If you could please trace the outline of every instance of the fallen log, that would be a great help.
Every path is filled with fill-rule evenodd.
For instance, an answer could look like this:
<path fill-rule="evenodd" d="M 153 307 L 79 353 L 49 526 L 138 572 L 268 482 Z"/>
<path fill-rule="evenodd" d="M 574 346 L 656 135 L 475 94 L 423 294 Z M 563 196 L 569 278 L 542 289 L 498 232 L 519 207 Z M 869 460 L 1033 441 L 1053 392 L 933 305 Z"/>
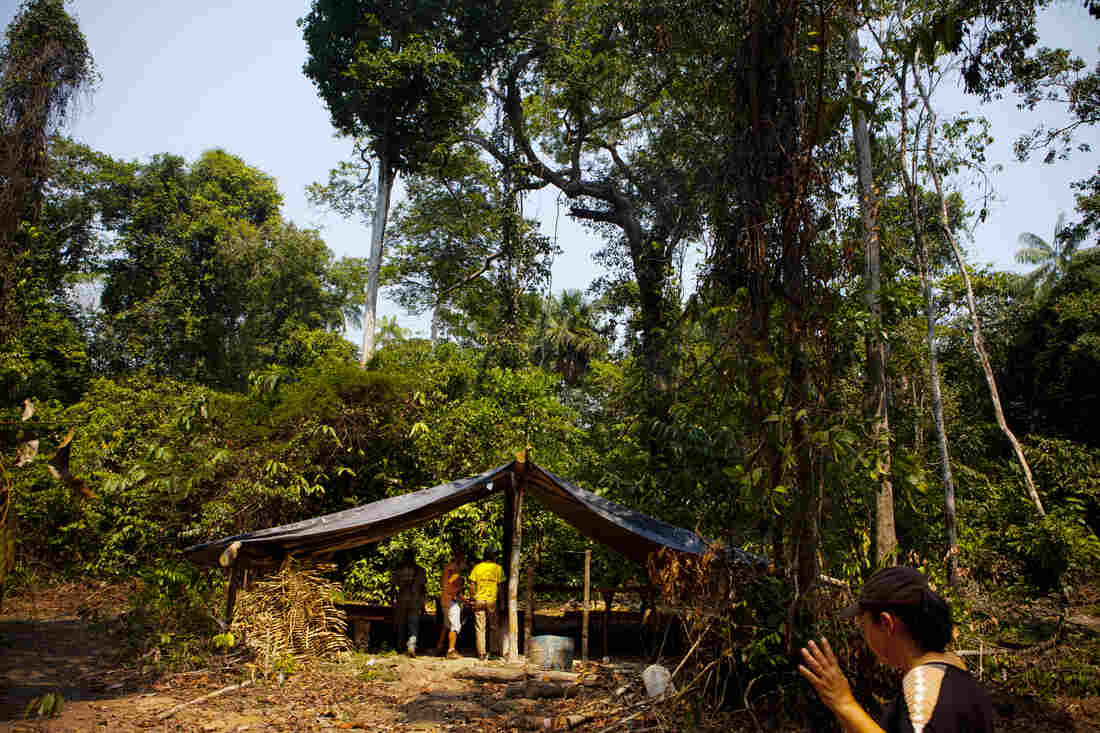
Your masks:
<path fill-rule="evenodd" d="M 194 705 L 230 692 L 236 690 L 246 687 L 252 684 L 254 680 L 247 680 L 242 683 L 228 686 L 211 693 L 204 695 L 187 702 L 181 703 L 158 715 L 158 720 L 165 720 L 184 708 Z"/>
<path fill-rule="evenodd" d="M 573 683 L 578 683 L 582 681 L 582 675 L 578 673 L 550 670 L 540 670 L 528 668 L 527 672 L 528 676 L 534 679 L 545 681 L 549 681 Z M 591 678 L 585 678 L 585 682 L 591 681 Z"/>
<path fill-rule="evenodd" d="M 456 670 L 453 676 L 457 678 L 488 682 L 511 682 L 522 681 L 528 678 L 542 681 L 570 683 L 594 684 L 594 680 L 590 677 L 582 679 L 582 674 L 551 670 L 547 671 L 524 667 L 501 667 L 473 666 L 467 668 Z"/>
<path fill-rule="evenodd" d="M 545 698 L 568 698 L 575 697 L 581 689 L 581 685 L 571 684 L 562 684 L 551 682 L 543 682 L 530 680 L 525 682 L 510 684 L 506 690 L 505 697 L 514 697 L 534 699 Z"/>
<path fill-rule="evenodd" d="M 590 720 L 594 716 L 588 715 L 567 715 L 551 717 L 525 715 L 510 720 L 509 726 L 523 730 L 570 730 L 578 727 Z"/>
<path fill-rule="evenodd" d="M 527 679 L 525 668 L 504 668 L 476 666 L 463 669 L 455 670 L 453 677 L 485 682 L 513 682 Z"/>

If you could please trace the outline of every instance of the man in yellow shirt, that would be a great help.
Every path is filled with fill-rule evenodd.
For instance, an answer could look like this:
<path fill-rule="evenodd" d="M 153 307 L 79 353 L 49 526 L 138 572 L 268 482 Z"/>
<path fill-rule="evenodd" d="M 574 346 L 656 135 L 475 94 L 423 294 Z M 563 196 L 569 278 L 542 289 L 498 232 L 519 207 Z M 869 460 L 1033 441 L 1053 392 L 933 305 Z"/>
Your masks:
<path fill-rule="evenodd" d="M 498 585 L 506 579 L 502 567 L 495 562 L 496 558 L 495 552 L 489 550 L 485 556 L 485 560 L 474 567 L 469 576 L 472 588 L 475 614 L 475 634 L 478 656 L 481 661 L 487 660 L 486 634 L 487 630 L 491 639 L 497 623 L 497 611 Z"/>
<path fill-rule="evenodd" d="M 444 618 L 436 650 L 439 655 L 443 655 L 445 639 L 449 642 L 446 654 L 450 658 L 457 658 L 458 654 L 455 648 L 457 636 L 461 628 L 461 604 L 463 597 L 465 563 L 464 550 L 456 545 L 453 550 L 453 559 L 443 567 L 440 582 L 440 607 Z"/>

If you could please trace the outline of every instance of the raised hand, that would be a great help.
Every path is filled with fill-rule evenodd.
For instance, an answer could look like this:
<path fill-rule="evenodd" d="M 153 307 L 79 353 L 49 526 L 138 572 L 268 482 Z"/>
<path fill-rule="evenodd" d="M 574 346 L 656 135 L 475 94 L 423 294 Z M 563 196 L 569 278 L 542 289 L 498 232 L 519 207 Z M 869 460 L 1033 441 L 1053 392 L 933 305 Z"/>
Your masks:
<path fill-rule="evenodd" d="M 804 663 L 799 666 L 799 672 L 814 688 L 826 706 L 836 713 L 840 707 L 855 703 L 848 681 L 840 668 L 836 657 L 827 640 L 823 637 L 819 644 L 811 640 L 801 651 Z"/>

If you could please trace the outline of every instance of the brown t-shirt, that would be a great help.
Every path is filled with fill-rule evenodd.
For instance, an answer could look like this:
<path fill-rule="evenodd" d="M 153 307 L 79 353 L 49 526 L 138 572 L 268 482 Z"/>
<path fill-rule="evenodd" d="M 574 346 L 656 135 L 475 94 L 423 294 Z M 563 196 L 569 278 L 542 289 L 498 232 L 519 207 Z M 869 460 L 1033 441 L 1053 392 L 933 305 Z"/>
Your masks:
<path fill-rule="evenodd" d="M 881 723 L 886 733 L 993 733 L 992 701 L 981 684 L 966 671 L 945 663 L 936 662 L 921 665 L 910 670 L 904 677 L 902 691 L 887 709 Z"/>

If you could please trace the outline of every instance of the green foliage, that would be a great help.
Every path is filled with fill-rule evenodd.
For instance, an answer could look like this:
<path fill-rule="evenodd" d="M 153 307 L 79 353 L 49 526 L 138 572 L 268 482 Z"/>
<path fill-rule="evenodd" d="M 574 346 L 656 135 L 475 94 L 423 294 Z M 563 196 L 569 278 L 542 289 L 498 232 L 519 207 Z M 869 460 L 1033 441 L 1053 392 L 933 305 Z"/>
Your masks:
<path fill-rule="evenodd" d="M 276 657 L 273 661 L 270 672 L 276 674 L 282 679 L 292 675 L 298 670 L 298 663 L 294 656 L 288 653 L 283 653 Z"/>
<path fill-rule="evenodd" d="M 549 258 L 555 254 L 553 242 L 539 233 L 538 222 L 513 212 L 507 182 L 509 174 L 492 169 L 471 146 L 457 146 L 452 149 L 437 148 L 420 174 L 406 180 L 406 199 L 395 209 L 390 255 L 381 275 L 393 298 L 411 313 L 432 312 L 434 339 L 443 328 L 461 344 L 500 334 L 507 319 L 511 292 L 518 289 L 521 306 L 516 318 L 526 327 L 532 319 L 530 305 L 549 278 Z"/>
<path fill-rule="evenodd" d="M 42 528 L 24 541 L 23 553 L 35 561 L 101 577 L 124 576 L 172 559 L 180 548 L 206 539 L 278 524 L 341 509 L 476 473 L 509 460 L 517 448 L 533 444 L 537 460 L 571 476 L 586 439 L 573 411 L 558 400 L 559 379 L 534 367 L 517 371 L 482 368 L 480 353 L 447 345 L 434 349 L 421 340 L 392 343 L 378 353 L 370 370 L 362 370 L 340 356 L 322 355 L 298 368 L 255 375 L 252 392 L 243 396 L 137 375 L 123 383 L 95 379 L 84 400 L 69 407 L 42 404 L 37 421 L 77 428 L 72 451 L 73 473 L 85 478 L 95 497 L 82 502 L 50 477 L 40 461 L 19 473 L 16 508 L 21 524 Z M 343 560 L 352 569 L 347 590 L 353 596 L 382 599 L 386 573 L 400 549 L 414 546 L 424 567 L 440 568 L 454 543 L 463 543 L 473 558 L 490 546 L 500 550 L 499 504 L 465 506 L 432 523 Z M 547 572 L 558 573 L 554 550 L 584 546 L 576 532 L 532 508 L 529 514 L 530 537 L 541 536 L 537 552 L 547 559 Z M 152 595 L 143 605 L 156 610 L 186 584 L 172 565 L 143 580 Z M 57 437 L 43 438 L 42 453 L 52 452 Z"/>
<path fill-rule="evenodd" d="M 286 340 L 296 331 L 342 328 L 345 316 L 352 314 L 366 274 L 361 260 L 336 261 L 315 231 L 299 229 L 277 215 L 282 198 L 270 177 L 222 150 L 211 150 L 190 166 L 174 155 L 155 156 L 148 164 L 104 164 L 101 212 L 106 229 L 116 235 L 119 254 L 106 260 L 102 299 L 104 330 L 96 341 L 100 359 L 113 371 L 145 366 L 157 374 L 238 389 L 249 371 L 280 361 Z"/>
<path fill-rule="evenodd" d="M 33 698 L 27 705 L 24 711 L 24 717 L 27 719 L 38 718 L 38 719 L 55 717 L 60 714 L 64 706 L 65 700 L 63 696 L 60 692 L 50 692 L 43 695 Z"/>
<path fill-rule="evenodd" d="M 560 297 L 551 296 L 544 301 L 537 327 L 538 339 L 532 357 L 540 366 L 549 367 L 561 374 L 567 385 L 576 386 L 592 361 L 605 356 L 609 349 L 607 332 L 600 329 L 597 320 L 597 307 L 576 290 L 564 290 Z"/>
<path fill-rule="evenodd" d="M 370 137 L 373 151 L 391 171 L 416 172 L 435 148 L 466 120 L 480 93 L 479 83 L 513 30 L 514 17 L 526 11 L 527 3 L 492 5 L 457 2 L 370 2 L 362 0 L 314 0 L 308 15 L 299 21 L 310 54 L 302 70 L 317 86 L 337 129 L 352 137 Z"/>
<path fill-rule="evenodd" d="M 158 672 L 199 667 L 210 652 L 222 648 L 214 636 L 225 595 L 225 580 L 220 574 L 200 569 L 175 555 L 148 560 L 137 573 L 135 590 L 130 599 L 130 608 L 119 617 L 120 633 L 126 652 L 143 660 L 142 667 Z"/>
<path fill-rule="evenodd" d="M 212 623 L 212 609 L 225 583 L 215 575 L 179 559 L 161 558 L 145 566 L 137 575 L 138 591 L 132 599 L 134 611 L 148 622 L 151 629 L 162 633 L 170 629 L 175 633 L 205 631 Z"/>
<path fill-rule="evenodd" d="M 212 637 L 212 642 L 215 648 L 219 649 L 223 649 L 227 651 L 235 646 L 236 640 L 233 634 L 229 632 L 222 633 Z"/>
<path fill-rule="evenodd" d="M 1007 397 L 1021 406 L 1018 419 L 1031 431 L 1057 435 L 1095 447 L 1099 445 L 1094 427 L 1094 416 L 1100 407 L 1100 395 L 1096 387 L 1095 376 L 1100 370 L 1100 253 L 1096 247 L 1080 251 L 1069 263 L 1064 276 L 1051 288 L 1048 294 L 1013 331 L 1004 374 Z"/>
<path fill-rule="evenodd" d="M 1086 446 L 1052 438 L 1035 437 L 1024 447 L 1036 481 L 1048 503 L 1048 515 L 1041 520 L 1035 519 L 1020 476 L 1002 476 L 1000 483 L 988 485 L 963 509 L 969 528 L 963 535 L 963 547 L 978 574 L 1007 583 L 1021 583 L 1044 591 L 1078 583 L 1092 577 L 1100 561 L 1100 462 L 1100 452 Z"/>
<path fill-rule="evenodd" d="M 367 654 L 362 652 L 352 652 L 346 663 L 352 674 L 361 681 L 368 682 L 396 682 L 400 677 L 397 665 L 393 663 L 385 664 L 379 664 L 378 653 Z"/>
<path fill-rule="evenodd" d="M 948 5 L 934 5 L 924 14 L 923 22 L 915 28 L 908 56 L 920 47 L 926 63 L 932 63 L 939 54 L 938 43 L 945 52 L 962 54 L 961 70 L 967 92 L 987 99 L 1011 83 L 1026 71 L 1028 62 L 1027 52 L 1038 40 L 1036 25 L 1037 9 L 1045 4 L 1027 0 L 962 0 Z"/>
<path fill-rule="evenodd" d="M 23 302 L 23 314 L 32 325 L 7 341 L 0 350 L 0 390 L 14 402 L 29 398 L 59 399 L 68 402 L 75 401 L 81 395 L 93 373 L 93 365 L 85 336 L 81 332 L 70 308 L 45 298 L 27 299 Z"/>
<path fill-rule="evenodd" d="M 335 169 L 330 170 L 327 183 L 314 183 L 307 186 L 307 196 L 313 205 L 329 208 L 345 218 L 357 217 L 366 225 L 370 225 L 375 205 L 374 198 L 374 187 L 369 180 L 371 166 L 368 160 L 370 151 L 364 148 L 361 140 L 356 140 L 354 147 L 355 160 L 340 162 Z"/>
<path fill-rule="evenodd" d="M 63 261 L 65 248 L 51 251 L 56 243 L 42 236 L 43 200 L 51 171 L 47 152 L 48 142 L 70 118 L 76 96 L 95 82 L 96 72 L 85 38 L 74 18 L 67 13 L 62 0 L 26 0 L 21 5 L 6 30 L 0 50 L 0 180 L 4 181 L 0 189 L 0 367 L 5 383 L 10 379 L 13 361 L 32 360 L 43 352 L 22 331 L 52 309 L 43 305 L 43 301 L 60 301 L 56 273 L 41 268 L 42 260 Z"/>
<path fill-rule="evenodd" d="M 1090 234 L 1100 239 L 1100 173 L 1087 179 L 1073 183 L 1071 187 L 1075 192 L 1075 200 L 1077 211 L 1082 215 L 1082 219 L 1072 225 L 1066 235 L 1077 240 L 1084 241 Z M 1100 85 L 1100 70 L 1094 75 Z M 1094 240 L 1093 245 L 1100 243 L 1100 241 Z"/>
<path fill-rule="evenodd" d="M 393 602 L 393 589 L 388 577 L 396 562 L 392 562 L 384 555 L 378 554 L 371 557 L 361 558 L 349 567 L 343 579 L 343 587 L 347 599 L 383 604 Z"/>

